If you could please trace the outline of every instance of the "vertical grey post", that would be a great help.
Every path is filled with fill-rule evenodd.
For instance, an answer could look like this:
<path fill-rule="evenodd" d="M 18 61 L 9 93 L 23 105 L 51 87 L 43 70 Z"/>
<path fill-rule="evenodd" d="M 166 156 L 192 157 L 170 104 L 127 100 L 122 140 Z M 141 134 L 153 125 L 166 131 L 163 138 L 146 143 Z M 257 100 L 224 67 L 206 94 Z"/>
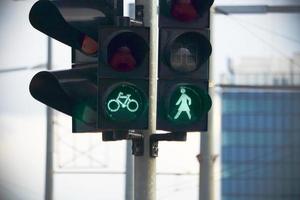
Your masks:
<path fill-rule="evenodd" d="M 127 139 L 126 146 L 126 168 L 125 187 L 125 200 L 134 200 L 134 182 L 133 178 L 134 176 L 133 172 L 134 172 L 132 149 L 132 141 L 128 140 Z M 135 18 L 135 3 L 129 3 L 128 6 L 128 10 L 125 10 L 124 11 L 124 14 L 128 14 L 130 18 Z M 124 8 L 125 9 L 125 5 L 124 7 Z M 123 3 L 125 4 L 125 2 Z"/>
<path fill-rule="evenodd" d="M 53 200 L 53 112 L 52 108 L 48 107 L 46 108 L 47 122 L 46 145 L 46 162 L 45 181 L 45 200 Z M 48 37 L 48 42 L 47 47 L 48 45 L 47 54 L 47 70 L 51 70 L 52 68 L 52 42 L 50 37 Z"/>
<path fill-rule="evenodd" d="M 134 200 L 133 185 L 134 184 L 133 179 L 133 157 L 131 153 L 132 151 L 131 147 L 132 143 L 132 142 L 128 140 L 126 143 L 126 177 L 125 194 L 125 200 Z"/>
<path fill-rule="evenodd" d="M 211 129 L 213 126 L 213 117 L 212 112 L 214 104 L 214 98 L 212 94 L 212 92 L 213 88 L 209 88 L 210 98 L 211 96 L 212 102 L 212 107 L 209 113 L 208 114 L 208 131 L 206 132 L 201 132 L 200 137 L 200 167 L 199 188 L 199 200 L 212 200 L 211 195 L 211 190 L 210 192 L 211 186 L 211 155 L 211 136 L 212 132 Z M 209 76 L 209 82 L 211 82 L 213 78 L 213 68 L 212 60 L 210 57 Z M 210 28 L 212 23 L 210 21 Z"/>
<path fill-rule="evenodd" d="M 209 92 L 213 102 L 212 107 L 208 115 L 208 132 L 201 133 L 201 145 L 200 150 L 201 154 L 200 165 L 200 189 L 199 200 L 220 200 L 221 196 L 220 186 L 221 176 L 220 177 L 221 169 L 220 157 L 221 147 L 221 106 L 220 95 L 214 86 L 214 72 L 213 53 L 210 60 L 210 83 L 210 87 Z M 212 27 L 213 17 L 212 15 L 210 18 L 211 27 Z M 210 38 L 212 45 L 213 43 L 213 37 Z"/>
<path fill-rule="evenodd" d="M 211 200 L 210 189 L 210 176 L 211 172 L 210 159 L 210 155 L 209 132 L 202 132 L 201 135 L 201 146 L 200 151 L 201 155 L 200 160 L 200 182 L 199 187 L 200 185 L 199 195 L 199 199 L 202 200 Z M 211 117 L 209 117 L 209 121 L 211 121 Z"/>
<path fill-rule="evenodd" d="M 213 99 L 213 105 L 211 110 L 209 116 L 208 132 L 201 133 L 201 152 L 202 158 L 200 164 L 200 200 L 221 200 L 221 161 L 220 157 L 221 147 L 221 106 L 220 91 L 216 88 L 211 88 L 210 94 Z"/>
<path fill-rule="evenodd" d="M 144 156 L 136 156 L 134 160 L 134 196 L 135 200 L 156 200 L 156 162 L 155 158 L 150 157 L 150 135 L 156 132 L 156 109 L 157 92 L 158 62 L 158 0 L 150 0 L 140 1 L 136 0 L 137 4 L 144 4 L 144 22 L 146 26 L 150 26 L 150 52 L 149 91 L 149 121 L 148 130 L 144 132 L 144 137 L 145 141 L 144 148 Z"/>

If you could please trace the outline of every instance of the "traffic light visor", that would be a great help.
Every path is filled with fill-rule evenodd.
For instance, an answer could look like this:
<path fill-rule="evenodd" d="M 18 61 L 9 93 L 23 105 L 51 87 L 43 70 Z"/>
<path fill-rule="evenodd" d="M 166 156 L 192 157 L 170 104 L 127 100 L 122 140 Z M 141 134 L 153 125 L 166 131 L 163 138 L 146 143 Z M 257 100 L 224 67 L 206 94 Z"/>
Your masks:
<path fill-rule="evenodd" d="M 53 71 L 43 71 L 36 74 L 31 81 L 29 89 L 32 96 L 37 100 L 53 108 L 77 119 L 88 124 L 95 123 L 96 110 L 97 92 L 97 88 L 95 84 L 94 75 L 96 72 L 97 67 L 85 67 L 83 68 L 76 68 L 67 70 Z"/>

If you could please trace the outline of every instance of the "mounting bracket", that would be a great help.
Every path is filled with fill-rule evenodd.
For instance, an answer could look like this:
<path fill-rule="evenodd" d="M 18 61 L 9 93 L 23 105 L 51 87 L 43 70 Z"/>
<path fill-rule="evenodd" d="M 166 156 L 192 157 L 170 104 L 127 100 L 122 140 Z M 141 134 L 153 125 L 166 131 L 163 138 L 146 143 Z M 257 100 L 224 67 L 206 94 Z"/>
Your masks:
<path fill-rule="evenodd" d="M 158 146 L 158 142 L 161 141 L 186 141 L 186 136 L 187 136 L 186 132 L 169 132 L 171 133 L 159 134 L 154 134 L 150 136 L 150 156 L 153 157 L 158 157 L 158 150 L 159 150 Z"/>
<path fill-rule="evenodd" d="M 144 137 L 142 133 L 135 130 L 131 130 L 127 131 L 123 130 L 114 130 L 112 131 L 108 131 L 102 132 L 102 140 L 105 142 L 123 140 L 132 140 L 132 154 L 136 156 L 143 156 L 144 152 Z"/>

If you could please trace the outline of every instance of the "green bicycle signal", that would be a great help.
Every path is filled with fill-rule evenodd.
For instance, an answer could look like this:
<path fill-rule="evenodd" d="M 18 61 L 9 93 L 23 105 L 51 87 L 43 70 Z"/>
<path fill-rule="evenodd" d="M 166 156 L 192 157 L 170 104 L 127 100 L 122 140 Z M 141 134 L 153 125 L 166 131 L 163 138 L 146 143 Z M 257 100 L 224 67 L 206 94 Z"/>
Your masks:
<path fill-rule="evenodd" d="M 127 122 L 132 121 L 138 118 L 143 112 L 144 111 L 147 104 L 147 101 L 144 94 L 135 86 L 129 83 L 121 83 L 114 87 L 113 88 L 108 94 L 105 99 L 105 103 L 104 104 L 106 113 L 108 118 L 115 121 L 123 122 Z"/>
<path fill-rule="evenodd" d="M 139 106 L 138 102 L 134 99 L 130 99 L 131 95 L 131 94 L 124 94 L 123 92 L 119 92 L 118 97 L 115 99 L 113 99 L 109 100 L 107 106 L 109 111 L 113 112 L 117 112 L 121 109 L 119 108 L 127 108 L 128 111 L 134 113 L 132 112 L 136 112 L 138 110 Z"/>

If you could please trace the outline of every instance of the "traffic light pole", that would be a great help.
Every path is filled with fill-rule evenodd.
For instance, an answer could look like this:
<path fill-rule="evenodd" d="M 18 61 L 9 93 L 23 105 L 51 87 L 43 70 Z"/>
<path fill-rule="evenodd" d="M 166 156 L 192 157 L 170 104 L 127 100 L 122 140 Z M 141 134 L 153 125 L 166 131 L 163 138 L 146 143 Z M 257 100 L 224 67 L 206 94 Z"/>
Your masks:
<path fill-rule="evenodd" d="M 46 110 L 47 120 L 46 144 L 46 159 L 45 180 L 45 195 L 44 193 L 45 200 L 53 200 L 53 144 L 53 133 L 54 135 L 53 126 L 53 110 L 52 108 L 47 106 Z M 52 68 L 52 40 L 49 36 L 47 39 L 48 40 L 47 47 L 47 70 L 51 70 Z"/>
<path fill-rule="evenodd" d="M 126 177 L 125 194 L 125 200 L 134 200 L 133 185 L 133 164 L 132 147 L 132 143 L 129 139 L 126 143 Z"/>
<path fill-rule="evenodd" d="M 220 183 L 221 179 L 221 162 L 220 158 L 221 150 L 221 104 L 220 95 L 214 84 L 214 74 L 215 67 L 214 60 L 212 55 L 209 62 L 210 62 L 209 79 L 210 80 L 209 93 L 213 101 L 211 110 L 208 114 L 208 132 L 201 132 L 200 147 L 200 155 L 199 159 L 200 165 L 199 188 L 199 200 L 221 200 L 221 187 Z M 210 27 L 213 27 L 213 22 L 214 18 L 211 14 L 210 21 Z M 210 40 L 213 45 L 214 42 L 214 38 L 212 33 L 210 36 Z"/>
<path fill-rule="evenodd" d="M 142 3 L 144 6 L 144 22 L 146 26 L 150 26 L 150 50 L 149 85 L 149 121 L 148 130 L 143 133 L 144 137 L 144 156 L 135 156 L 134 163 L 134 200 L 156 200 L 156 159 L 150 156 L 150 136 L 156 132 L 156 112 L 157 108 L 156 104 L 157 96 L 157 88 L 158 66 L 157 67 L 158 59 L 158 0 L 154 0 L 150 1 L 146 0 L 144 1 L 135 2 L 138 4 Z"/>

